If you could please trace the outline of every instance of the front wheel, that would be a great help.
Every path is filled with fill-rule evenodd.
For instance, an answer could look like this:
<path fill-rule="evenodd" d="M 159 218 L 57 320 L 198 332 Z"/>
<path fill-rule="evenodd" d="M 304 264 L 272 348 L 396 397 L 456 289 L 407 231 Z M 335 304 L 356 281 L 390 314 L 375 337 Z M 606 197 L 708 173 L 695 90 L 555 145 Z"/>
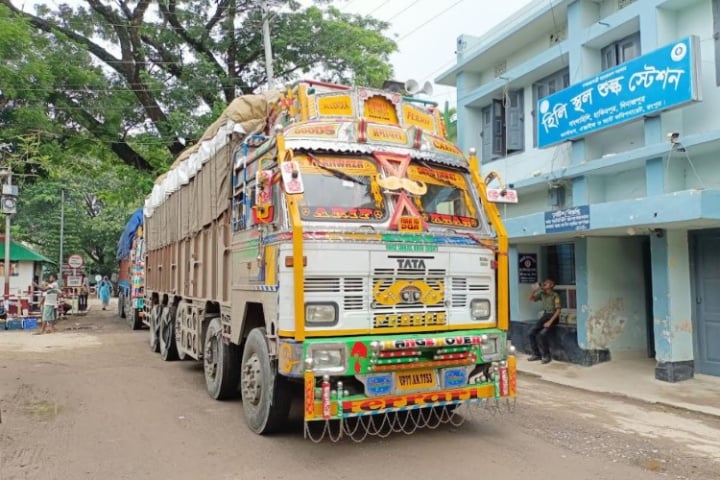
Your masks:
<path fill-rule="evenodd" d="M 266 332 L 264 327 L 252 329 L 247 339 L 243 353 L 240 382 L 244 414 L 249 427 L 254 432 L 260 434 L 270 433 L 278 430 L 288 418 L 291 402 L 288 382 L 285 378 L 277 374 L 277 367 L 270 362 L 269 350 L 266 339 Z"/>
<path fill-rule="evenodd" d="M 222 336 L 222 325 L 219 317 L 215 317 L 210 320 L 204 340 L 203 360 L 207 391 L 212 398 L 219 400 L 230 398 L 236 394 L 239 376 L 239 356 L 237 346 L 224 342 Z"/>

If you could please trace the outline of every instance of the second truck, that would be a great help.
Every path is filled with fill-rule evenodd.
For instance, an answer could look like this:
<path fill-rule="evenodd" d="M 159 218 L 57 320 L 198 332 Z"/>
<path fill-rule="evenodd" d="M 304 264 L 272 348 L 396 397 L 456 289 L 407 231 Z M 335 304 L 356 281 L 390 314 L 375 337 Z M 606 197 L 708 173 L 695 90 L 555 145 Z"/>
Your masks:
<path fill-rule="evenodd" d="M 436 104 L 395 92 L 302 80 L 282 91 L 238 97 L 195 146 L 181 154 L 167 173 L 158 179 L 144 206 L 144 322 L 150 329 L 150 345 L 164 360 L 191 359 L 203 362 L 207 391 L 216 400 L 239 394 L 250 430 L 262 434 L 282 428 L 294 398 L 302 402 L 307 434 L 329 432 L 332 437 L 382 432 L 381 424 L 393 430 L 451 420 L 457 405 L 514 399 L 516 392 L 515 358 L 508 344 L 507 239 L 496 205 L 488 201 L 473 152 L 468 159 L 446 136 L 445 126 Z"/>

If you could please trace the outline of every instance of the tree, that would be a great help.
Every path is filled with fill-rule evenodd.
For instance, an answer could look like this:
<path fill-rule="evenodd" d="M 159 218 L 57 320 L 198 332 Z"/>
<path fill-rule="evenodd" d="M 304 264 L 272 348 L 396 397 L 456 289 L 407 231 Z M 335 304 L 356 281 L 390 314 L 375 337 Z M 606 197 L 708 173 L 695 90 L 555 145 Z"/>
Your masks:
<path fill-rule="evenodd" d="M 89 271 L 108 274 L 116 269 L 115 255 L 118 239 L 130 212 L 141 206 L 145 193 L 150 190 L 153 180 L 151 175 L 125 165 L 118 165 L 109 158 L 103 159 L 96 152 L 88 151 L 89 155 L 70 157 L 59 152 L 46 156 L 39 155 L 37 149 L 38 142 L 28 138 L 20 138 L 15 141 L 16 148 L 12 153 L 4 155 L 3 165 L 12 168 L 14 182 L 19 188 L 18 207 L 12 221 L 12 238 L 29 244 L 57 263 L 60 253 L 61 208 L 63 212 L 63 254 L 65 260 L 69 254 L 78 253 L 84 255 Z M 81 137 L 75 137 L 75 143 L 82 144 Z"/>
<path fill-rule="evenodd" d="M 9 93 L 12 102 L 45 117 L 17 123 L 13 134 L 23 134 L 38 126 L 55 136 L 54 142 L 60 144 L 82 132 L 86 141 L 93 139 L 127 165 L 145 171 L 162 172 L 172 158 L 201 135 L 205 128 L 236 96 L 263 88 L 266 80 L 261 29 L 262 13 L 257 0 L 160 0 L 154 3 L 143 0 L 86 0 L 52 9 L 45 5 L 37 6 L 35 14 L 24 12 L 9 0 L 0 0 L 0 25 L 18 23 L 23 33 L 24 51 L 33 52 L 32 56 L 19 59 L 15 70 L 34 68 L 42 73 L 40 85 L 20 85 Z M 378 87 L 393 74 L 388 61 L 397 44 L 382 34 L 388 24 L 371 18 L 347 14 L 327 5 L 302 8 L 297 1 L 276 2 L 276 13 L 269 19 L 273 35 L 275 76 L 285 82 L 310 74 L 322 80 L 360 83 Z M 10 45 L 0 43 L 0 54 L 4 59 Z M 11 107 L 8 116 L 21 117 L 20 109 Z M 36 35 L 29 39 L 23 25 L 31 26 Z"/>
<path fill-rule="evenodd" d="M 447 133 L 448 139 L 454 143 L 457 142 L 457 110 L 455 107 L 447 109 L 447 104 L 443 115 L 446 125 L 447 129 Z"/>

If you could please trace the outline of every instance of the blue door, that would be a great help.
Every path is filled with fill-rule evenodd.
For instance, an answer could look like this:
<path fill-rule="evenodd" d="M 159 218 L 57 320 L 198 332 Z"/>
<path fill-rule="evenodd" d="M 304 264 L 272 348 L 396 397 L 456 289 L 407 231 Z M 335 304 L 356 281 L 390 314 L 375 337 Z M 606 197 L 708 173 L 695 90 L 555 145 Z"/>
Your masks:
<path fill-rule="evenodd" d="M 694 252 L 695 274 L 695 335 L 694 340 L 696 352 L 695 359 L 695 369 L 697 373 L 711 375 L 720 376 L 720 231 L 704 232 L 696 235 Z"/>

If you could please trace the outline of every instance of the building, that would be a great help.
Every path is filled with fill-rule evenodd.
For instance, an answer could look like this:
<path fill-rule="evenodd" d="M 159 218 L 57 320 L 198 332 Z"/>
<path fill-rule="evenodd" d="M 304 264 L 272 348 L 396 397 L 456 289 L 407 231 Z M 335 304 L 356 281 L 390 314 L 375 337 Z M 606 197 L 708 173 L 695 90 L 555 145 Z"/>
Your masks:
<path fill-rule="evenodd" d="M 42 276 L 42 267 L 44 263 L 53 264 L 55 263 L 40 254 L 18 243 L 10 240 L 10 273 L 9 277 L 10 285 L 10 292 L 11 296 L 17 296 L 19 292 L 27 292 L 34 279 L 40 279 Z M 4 270 L 5 248 L 5 237 L 0 235 L 0 292 L 4 292 L 5 273 Z"/>
<path fill-rule="evenodd" d="M 456 64 L 435 81 L 458 88 L 458 141 L 463 148 L 477 147 L 484 175 L 494 170 L 505 185 L 493 185 L 516 190 L 519 201 L 501 206 L 511 240 L 510 257 L 511 316 L 513 328 L 538 318 L 537 307 L 526 300 L 533 280 L 549 276 L 556 280 L 563 300 L 562 328 L 569 330 L 588 364 L 623 355 L 656 359 L 655 378 L 672 382 L 688 379 L 696 373 L 720 376 L 720 252 L 720 117 L 716 113 L 720 107 L 720 0 L 538 0 L 482 36 L 459 35 Z"/>

